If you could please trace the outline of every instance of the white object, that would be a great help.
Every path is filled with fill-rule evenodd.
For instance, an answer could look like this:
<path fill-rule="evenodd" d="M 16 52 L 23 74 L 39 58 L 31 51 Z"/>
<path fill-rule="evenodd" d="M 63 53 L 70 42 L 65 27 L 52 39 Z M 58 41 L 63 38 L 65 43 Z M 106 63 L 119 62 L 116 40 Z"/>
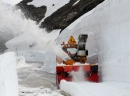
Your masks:
<path fill-rule="evenodd" d="M 2 55 L 0 55 L 0 96 L 18 96 L 18 82 L 16 68 L 16 61 L 15 54 L 13 52 L 9 52 L 7 53 L 6 53 Z"/>

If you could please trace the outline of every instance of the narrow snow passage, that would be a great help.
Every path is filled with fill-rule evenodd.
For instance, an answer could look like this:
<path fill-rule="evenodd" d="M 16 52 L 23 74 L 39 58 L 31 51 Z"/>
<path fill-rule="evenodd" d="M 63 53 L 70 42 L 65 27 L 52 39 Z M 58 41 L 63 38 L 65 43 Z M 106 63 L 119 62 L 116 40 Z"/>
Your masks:
<path fill-rule="evenodd" d="M 31 64 L 25 64 L 29 66 L 26 67 L 17 69 L 18 76 L 19 80 L 19 85 L 25 86 L 26 87 L 30 87 L 34 88 L 43 86 L 49 88 L 53 89 L 52 90 L 56 89 L 55 87 L 56 85 L 55 74 L 53 74 L 42 71 L 41 66 L 43 66 L 43 64 L 33 63 L 29 63 Z"/>
<path fill-rule="evenodd" d="M 56 90 L 56 85 L 55 74 L 53 74 L 42 71 L 43 70 L 41 66 L 43 66 L 43 64 L 37 63 L 25 63 L 24 66 L 21 66 L 20 62 L 19 65 L 20 63 L 20 67 L 18 67 L 17 72 L 18 72 L 19 86 L 19 96 L 63 96 L 60 92 L 60 90 Z M 23 64 L 22 61 L 21 63 Z"/>

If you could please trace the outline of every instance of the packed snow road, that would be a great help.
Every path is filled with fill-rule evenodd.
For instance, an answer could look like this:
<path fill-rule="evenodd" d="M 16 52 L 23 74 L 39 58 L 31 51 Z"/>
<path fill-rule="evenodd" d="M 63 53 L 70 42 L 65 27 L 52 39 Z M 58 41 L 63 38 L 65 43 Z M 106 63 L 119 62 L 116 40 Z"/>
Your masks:
<path fill-rule="evenodd" d="M 41 70 L 41 66 L 44 64 L 34 63 L 30 63 L 32 64 L 28 64 L 27 63 L 28 67 L 18 69 L 18 72 L 19 84 L 27 87 L 38 87 L 42 86 L 50 88 L 53 90 L 54 90 L 56 85 L 55 78 L 55 74 L 48 73 Z"/>
<path fill-rule="evenodd" d="M 56 90 L 56 85 L 55 74 L 51 73 L 48 73 L 42 70 L 41 66 L 43 66 L 43 64 L 41 63 L 23 63 L 22 61 L 22 67 L 20 63 L 18 67 L 17 65 L 17 70 L 19 85 L 19 96 L 64 96 L 62 95 L 61 95 L 59 90 Z"/>

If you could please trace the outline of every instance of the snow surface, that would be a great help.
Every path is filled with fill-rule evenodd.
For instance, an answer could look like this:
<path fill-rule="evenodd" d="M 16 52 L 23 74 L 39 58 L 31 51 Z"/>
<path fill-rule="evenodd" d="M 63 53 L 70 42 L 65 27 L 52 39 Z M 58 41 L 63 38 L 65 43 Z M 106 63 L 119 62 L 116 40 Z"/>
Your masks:
<path fill-rule="evenodd" d="M 0 96 L 18 96 L 18 82 L 16 68 L 16 62 L 17 64 L 15 54 L 13 52 L 9 52 L 2 55 L 0 55 Z"/>
<path fill-rule="evenodd" d="M 60 86 L 63 91 L 64 89 L 64 91 L 72 96 L 130 96 L 130 86 L 127 85 L 127 83 L 123 82 L 124 83 L 120 82 L 106 82 L 100 83 L 84 82 L 67 82 L 63 80 L 61 83 L 61 86 Z"/>
<path fill-rule="evenodd" d="M 1 2 L 13 5 L 17 4 L 21 1 L 23 0 L 0 0 Z"/>
<path fill-rule="evenodd" d="M 130 26 L 129 28 L 130 22 L 130 12 L 129 14 L 130 7 L 129 5 L 130 1 L 126 0 L 105 0 L 103 3 L 96 7 L 92 13 L 79 20 L 80 21 L 73 25 L 68 26 L 71 28 L 65 30 L 61 33 L 57 39 L 57 43 L 61 44 L 62 41 L 67 41 L 70 36 L 72 35 L 77 39 L 79 34 L 84 33 L 89 35 L 88 38 L 86 46 L 89 51 L 89 58 L 87 59 L 91 58 L 96 59 L 92 57 L 99 55 L 98 56 L 99 72 L 100 82 L 102 83 L 78 82 L 70 82 L 62 81 L 60 85 L 61 89 L 70 94 L 73 96 L 130 96 L 130 49 L 129 41 L 130 39 Z M 45 51 L 49 51 L 53 48 L 56 54 L 60 57 L 64 56 L 64 54 L 58 54 L 61 53 L 58 48 L 61 48 L 58 46 L 48 36 L 44 30 L 39 29 L 33 21 L 24 19 L 24 20 L 21 19 L 17 21 L 21 21 L 20 23 L 14 20 L 13 25 L 13 29 L 15 25 L 15 27 L 16 31 L 25 32 L 29 34 L 28 36 L 32 36 L 34 39 L 33 43 L 34 43 L 39 46 L 38 47 L 46 46 L 48 47 L 42 49 Z M 5 17 L 4 19 L 4 14 L 0 14 L 0 17 L 3 17 L 2 21 L 4 25 L 4 27 L 0 27 L 0 30 L 4 29 L 8 30 L 9 27 L 12 32 L 13 32 L 11 27 L 10 27 L 12 23 L 10 20 L 11 18 Z M 20 28 L 17 24 L 24 24 L 24 27 Z M 9 19 L 9 25 L 5 23 L 4 22 L 6 18 L 8 21 Z M 0 9 L 3 13 L 3 9 Z M 6 14 L 9 11 L 5 11 Z M 38 94 L 41 96 L 44 94 Z M 32 78 L 34 77 L 31 74 Z M 21 30 L 16 30 L 19 29 Z M 44 50 L 47 49 L 49 50 Z M 49 95 L 51 94 L 46 94 Z"/>
<path fill-rule="evenodd" d="M 89 35 L 88 38 L 86 46 L 89 51 L 89 58 L 92 58 L 93 56 L 98 54 L 99 74 L 100 79 L 101 83 L 97 84 L 93 83 L 88 83 L 78 84 L 78 88 L 80 86 L 83 90 L 91 96 L 125 96 L 130 96 L 130 67 L 129 63 L 130 57 L 130 50 L 129 42 L 128 42 L 130 38 L 130 26 L 129 28 L 130 22 L 130 15 L 129 13 L 130 7 L 129 5 L 130 1 L 126 0 L 121 1 L 119 0 L 106 0 L 101 4 L 94 9 L 93 13 L 88 16 L 87 16 L 81 20 L 78 24 L 71 29 L 66 29 L 62 32 L 57 41 L 58 42 L 66 41 L 71 35 L 75 37 L 76 38 L 78 38 L 78 35 L 84 33 Z M 63 90 L 70 90 L 66 87 L 70 84 L 68 81 L 68 85 L 66 82 L 66 86 L 65 88 L 63 84 Z M 69 91 L 65 91 L 68 92 L 71 94 L 74 94 L 73 93 L 74 88 L 71 92 Z M 70 33 L 71 34 L 66 34 L 66 32 Z M 93 89 L 94 91 L 96 93 L 93 93 Z M 75 91 L 78 93 L 76 90 Z"/>

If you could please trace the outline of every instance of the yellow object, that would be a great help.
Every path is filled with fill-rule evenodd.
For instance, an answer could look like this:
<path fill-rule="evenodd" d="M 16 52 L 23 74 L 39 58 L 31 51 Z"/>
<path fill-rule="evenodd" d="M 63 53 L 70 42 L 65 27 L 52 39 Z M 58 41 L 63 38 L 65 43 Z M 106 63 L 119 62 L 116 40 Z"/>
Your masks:
<path fill-rule="evenodd" d="M 68 44 L 76 44 L 76 42 L 73 36 L 71 36 L 68 42 Z"/>

